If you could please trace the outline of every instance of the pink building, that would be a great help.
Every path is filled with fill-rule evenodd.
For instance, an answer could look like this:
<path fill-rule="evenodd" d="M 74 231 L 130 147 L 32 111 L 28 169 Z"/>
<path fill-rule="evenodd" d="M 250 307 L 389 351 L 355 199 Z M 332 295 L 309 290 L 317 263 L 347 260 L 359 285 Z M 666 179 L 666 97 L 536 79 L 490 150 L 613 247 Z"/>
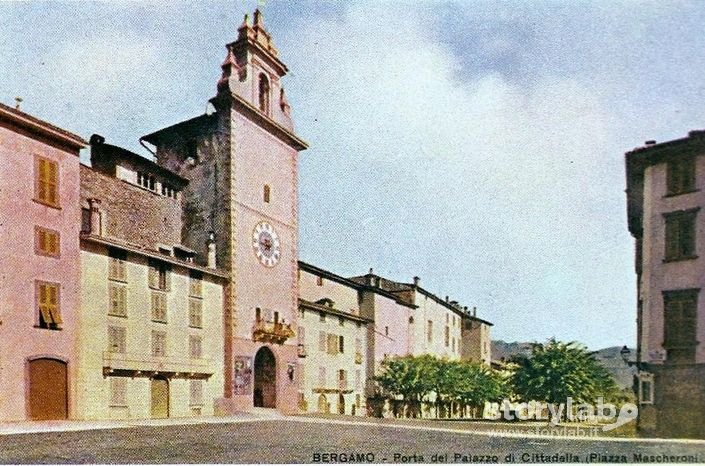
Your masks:
<path fill-rule="evenodd" d="M 0 258 L 0 373 L 0 420 L 50 419 L 65 419 L 73 416 L 75 375 L 76 316 L 79 306 L 79 233 L 81 221 L 79 197 L 79 151 L 87 144 L 82 138 L 22 112 L 0 104 L 0 213 L 0 245 L 5 253 Z"/>

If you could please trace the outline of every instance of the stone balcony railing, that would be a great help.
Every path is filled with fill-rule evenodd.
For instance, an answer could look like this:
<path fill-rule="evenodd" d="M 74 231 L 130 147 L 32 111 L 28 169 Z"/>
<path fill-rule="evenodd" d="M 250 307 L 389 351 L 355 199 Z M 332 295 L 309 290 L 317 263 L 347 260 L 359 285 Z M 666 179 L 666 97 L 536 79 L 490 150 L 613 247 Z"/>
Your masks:
<path fill-rule="evenodd" d="M 169 377 L 194 378 L 210 377 L 215 371 L 213 359 L 190 359 L 165 356 L 161 357 L 142 354 L 128 353 L 121 353 L 106 351 L 103 355 L 103 368 L 105 375 L 117 373 L 124 375 L 150 377 L 157 374 Z"/>
<path fill-rule="evenodd" d="M 259 320 L 255 322 L 253 330 L 253 340 L 271 343 L 282 344 L 287 340 L 295 335 L 295 334 L 290 325 L 282 322 L 268 322 L 263 320 Z"/>

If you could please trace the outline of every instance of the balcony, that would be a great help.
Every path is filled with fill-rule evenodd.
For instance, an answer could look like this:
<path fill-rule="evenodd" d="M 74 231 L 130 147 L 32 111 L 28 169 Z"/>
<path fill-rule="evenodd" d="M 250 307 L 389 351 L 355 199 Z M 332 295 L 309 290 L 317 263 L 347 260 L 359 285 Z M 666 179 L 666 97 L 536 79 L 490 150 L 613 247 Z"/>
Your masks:
<path fill-rule="evenodd" d="M 279 344 L 283 344 L 287 340 L 295 335 L 295 334 L 290 325 L 282 322 L 269 322 L 262 320 L 256 320 L 253 332 L 253 340 L 256 341 Z"/>
<path fill-rule="evenodd" d="M 363 356 L 362 353 L 356 351 L 354 360 L 355 364 L 362 364 L 363 360 Z"/>
<path fill-rule="evenodd" d="M 191 359 L 171 357 L 157 357 L 143 354 L 107 352 L 103 354 L 103 371 L 106 376 L 110 374 L 137 377 L 151 377 L 157 374 L 175 378 L 209 378 L 215 371 L 213 359 Z"/>

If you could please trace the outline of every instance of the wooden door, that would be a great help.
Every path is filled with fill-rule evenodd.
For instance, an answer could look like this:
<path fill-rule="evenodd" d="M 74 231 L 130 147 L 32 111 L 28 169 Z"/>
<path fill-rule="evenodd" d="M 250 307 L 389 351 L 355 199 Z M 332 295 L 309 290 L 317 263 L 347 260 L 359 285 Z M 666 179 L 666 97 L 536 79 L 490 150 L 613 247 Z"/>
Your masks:
<path fill-rule="evenodd" d="M 168 380 L 161 378 L 151 379 L 151 414 L 152 418 L 165 418 L 169 417 L 169 385 Z"/>
<path fill-rule="evenodd" d="M 67 363 L 58 360 L 43 358 L 34 360 L 29 362 L 29 417 L 34 420 L 60 420 L 68 418 L 68 394 Z"/>

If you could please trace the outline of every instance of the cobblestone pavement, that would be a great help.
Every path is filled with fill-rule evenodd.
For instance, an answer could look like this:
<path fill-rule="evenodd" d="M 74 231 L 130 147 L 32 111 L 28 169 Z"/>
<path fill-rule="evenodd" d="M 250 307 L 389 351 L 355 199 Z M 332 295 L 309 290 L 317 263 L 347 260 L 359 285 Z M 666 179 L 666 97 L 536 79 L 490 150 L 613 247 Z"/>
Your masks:
<path fill-rule="evenodd" d="M 548 438 L 523 438 L 515 436 L 497 436 L 487 431 L 478 432 L 404 423 L 349 422 L 337 420 L 298 417 L 282 419 L 255 420 L 228 424 L 206 424 L 146 426 L 82 431 L 37 433 L 0 436 L 0 463 L 226 463 L 401 462 L 503 462 L 510 460 L 517 462 L 591 462 L 648 460 L 650 455 L 678 456 L 680 461 L 705 462 L 705 442 L 622 439 Z"/>

